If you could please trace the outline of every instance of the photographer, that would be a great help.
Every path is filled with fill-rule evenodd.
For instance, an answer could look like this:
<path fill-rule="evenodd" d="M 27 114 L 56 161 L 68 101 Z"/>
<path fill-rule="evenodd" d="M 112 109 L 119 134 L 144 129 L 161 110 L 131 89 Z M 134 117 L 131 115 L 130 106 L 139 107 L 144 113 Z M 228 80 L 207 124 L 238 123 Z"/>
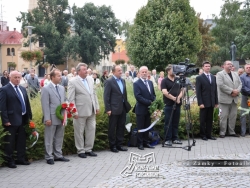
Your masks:
<path fill-rule="evenodd" d="M 165 105 L 164 111 L 165 115 L 165 123 L 164 127 L 165 137 L 165 145 L 172 146 L 172 142 L 174 144 L 182 144 L 182 143 L 178 138 L 178 128 L 180 117 L 180 108 L 182 103 L 181 99 L 183 94 L 182 90 L 181 85 L 178 80 L 180 78 L 177 78 L 173 72 L 173 68 L 172 65 L 168 65 L 166 68 L 167 77 L 162 80 L 161 85 L 161 89 L 163 94 L 163 98 Z M 172 119 L 170 121 L 171 113 L 173 113 Z"/>

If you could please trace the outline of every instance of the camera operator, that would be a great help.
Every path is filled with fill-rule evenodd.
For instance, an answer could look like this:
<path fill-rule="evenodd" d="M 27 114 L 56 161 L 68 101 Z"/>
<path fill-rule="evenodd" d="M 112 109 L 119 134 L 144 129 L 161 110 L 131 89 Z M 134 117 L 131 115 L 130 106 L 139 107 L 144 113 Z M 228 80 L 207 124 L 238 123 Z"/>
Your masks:
<path fill-rule="evenodd" d="M 167 77 L 162 80 L 161 85 L 161 89 L 163 94 L 163 98 L 165 105 L 164 111 L 165 115 L 164 136 L 165 134 L 165 145 L 170 146 L 172 146 L 172 142 L 174 144 L 182 144 L 182 143 L 178 138 L 178 128 L 180 117 L 180 108 L 182 103 L 181 99 L 183 94 L 180 81 L 179 78 L 177 78 L 173 72 L 173 66 L 169 64 L 166 68 Z M 173 115 L 171 121 L 170 119 L 172 111 L 173 109 Z M 184 79 L 184 83 L 185 85 L 185 81 Z"/>

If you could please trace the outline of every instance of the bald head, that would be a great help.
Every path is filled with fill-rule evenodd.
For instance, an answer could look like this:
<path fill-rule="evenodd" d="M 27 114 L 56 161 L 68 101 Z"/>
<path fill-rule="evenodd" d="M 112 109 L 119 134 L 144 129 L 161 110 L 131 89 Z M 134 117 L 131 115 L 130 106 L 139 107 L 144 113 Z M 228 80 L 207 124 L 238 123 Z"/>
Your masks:
<path fill-rule="evenodd" d="M 17 71 L 11 71 L 9 76 L 10 78 L 10 82 L 14 85 L 19 85 L 20 83 L 21 77 L 21 73 Z"/>

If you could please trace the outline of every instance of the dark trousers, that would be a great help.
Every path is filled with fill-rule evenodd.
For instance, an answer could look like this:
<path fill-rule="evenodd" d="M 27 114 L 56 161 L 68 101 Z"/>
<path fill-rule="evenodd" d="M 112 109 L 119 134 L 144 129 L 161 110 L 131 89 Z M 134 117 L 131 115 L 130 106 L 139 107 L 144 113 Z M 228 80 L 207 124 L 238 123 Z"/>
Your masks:
<path fill-rule="evenodd" d="M 173 108 L 173 106 L 165 106 L 164 110 L 165 116 L 164 134 L 166 138 L 164 139 L 167 141 L 171 141 L 178 140 L 178 128 L 180 117 L 180 105 L 176 105 L 176 107 L 174 111 L 173 110 L 173 115 L 171 121 L 170 120 L 171 115 Z"/>
<path fill-rule="evenodd" d="M 212 107 L 206 107 L 202 109 L 200 109 L 200 136 L 202 137 L 206 137 L 210 138 L 211 136 L 213 120 L 213 112 L 214 108 Z"/>
<path fill-rule="evenodd" d="M 26 135 L 25 128 L 22 124 L 21 126 L 4 126 L 5 131 L 7 131 L 11 134 L 4 137 L 4 142 L 8 142 L 5 144 L 4 145 L 5 159 L 8 163 L 12 163 L 14 161 L 13 154 L 14 150 L 18 151 L 17 152 L 17 160 L 22 161 L 26 160 L 25 159 L 26 143 Z"/>
<path fill-rule="evenodd" d="M 136 119 L 137 127 L 138 130 L 148 128 L 150 126 L 151 122 L 150 114 L 149 113 L 145 115 L 136 115 Z M 145 132 L 137 133 L 137 139 L 138 145 L 148 144 L 149 140 L 149 131 L 147 131 Z"/>
<path fill-rule="evenodd" d="M 109 123 L 108 136 L 110 148 L 113 148 L 117 146 L 122 146 L 124 138 L 125 125 L 126 119 L 126 112 L 124 107 L 123 106 L 123 110 L 121 114 L 119 115 L 112 115 L 112 112 L 111 115 L 109 117 Z"/>

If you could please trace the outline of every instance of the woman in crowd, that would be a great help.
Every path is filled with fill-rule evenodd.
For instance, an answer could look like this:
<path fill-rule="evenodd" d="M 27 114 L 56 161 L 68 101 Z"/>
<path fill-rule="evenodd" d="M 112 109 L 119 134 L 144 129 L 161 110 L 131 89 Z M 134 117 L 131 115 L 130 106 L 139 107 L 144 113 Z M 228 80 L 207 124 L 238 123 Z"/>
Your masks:
<path fill-rule="evenodd" d="M 97 73 L 93 73 L 92 76 L 92 77 L 94 81 L 94 84 L 97 88 L 100 84 L 100 80 L 101 79 L 97 78 Z"/>
<path fill-rule="evenodd" d="M 158 82 L 158 89 L 161 90 L 161 83 L 164 78 L 164 72 L 162 70 L 159 75 Z"/>
<path fill-rule="evenodd" d="M 8 84 L 9 82 L 9 75 L 6 69 L 4 72 L 3 70 L 3 76 L 1 78 L 1 83 L 2 87 Z"/>
<path fill-rule="evenodd" d="M 102 85 L 104 85 L 104 83 L 108 78 L 108 72 L 106 71 L 104 71 L 102 76 L 101 79 Z"/>
<path fill-rule="evenodd" d="M 51 81 L 50 76 L 48 73 L 46 80 L 45 78 L 44 82 L 44 86 L 48 85 Z"/>

